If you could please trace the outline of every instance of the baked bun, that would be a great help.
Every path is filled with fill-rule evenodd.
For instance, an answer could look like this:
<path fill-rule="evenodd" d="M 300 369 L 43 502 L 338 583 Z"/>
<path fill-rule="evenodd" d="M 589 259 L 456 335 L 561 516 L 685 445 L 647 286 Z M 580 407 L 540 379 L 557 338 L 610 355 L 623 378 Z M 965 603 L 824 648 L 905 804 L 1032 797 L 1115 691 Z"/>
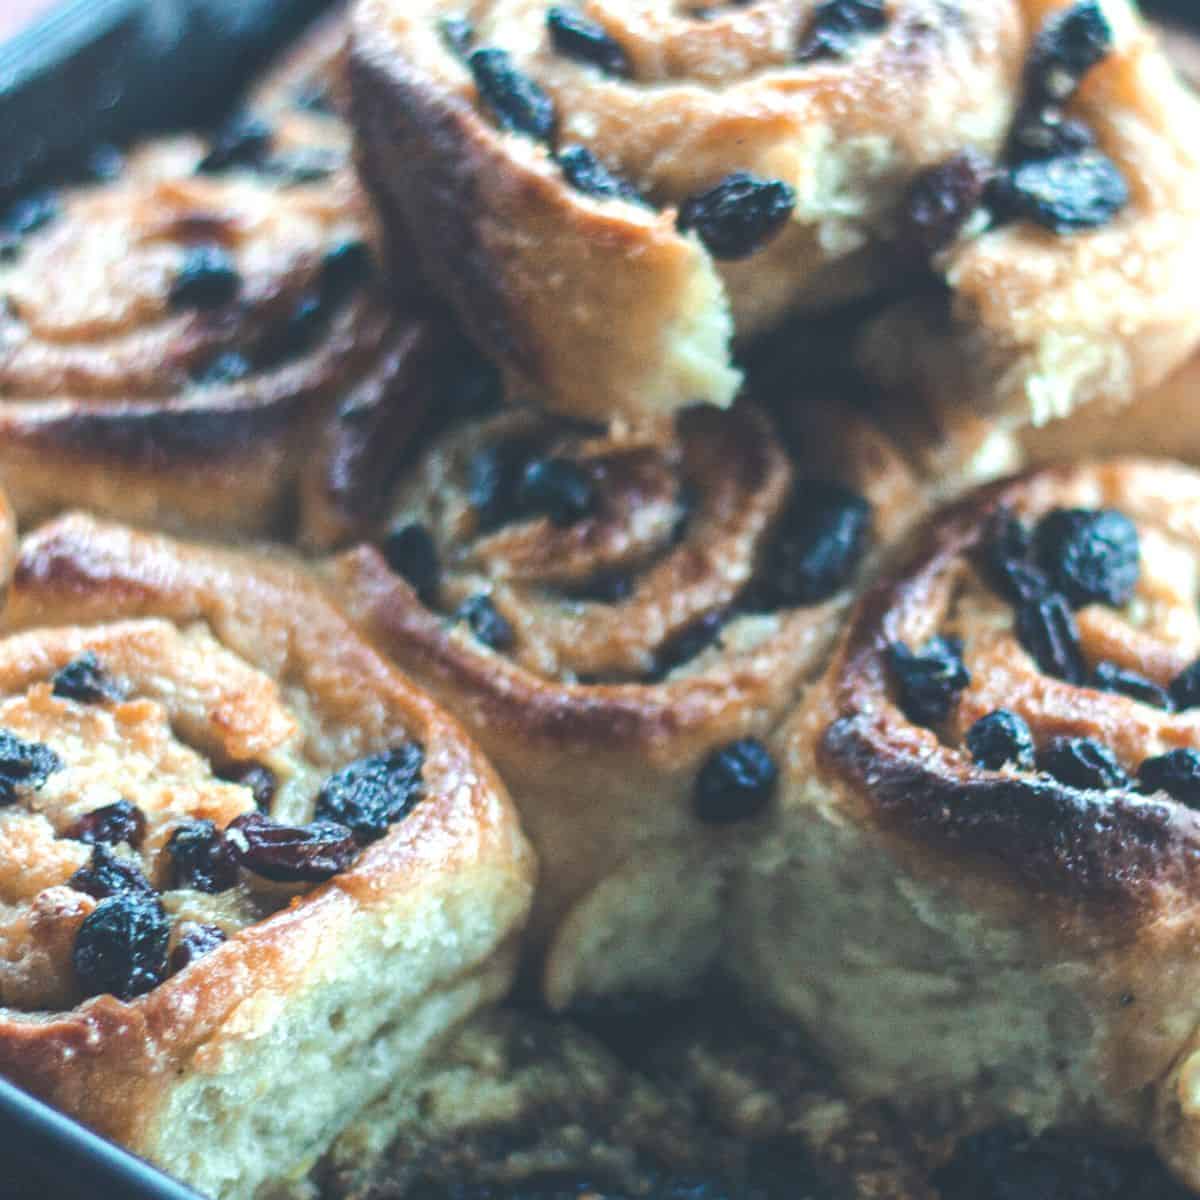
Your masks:
<path fill-rule="evenodd" d="M 425 453 L 401 492 L 381 544 L 347 553 L 330 567 L 339 601 L 404 669 L 428 686 L 476 735 L 512 791 L 542 863 L 532 940 L 545 957 L 544 988 L 552 1007 L 618 994 L 684 991 L 710 963 L 719 940 L 726 871 L 771 792 L 776 768 L 760 746 L 799 686 L 822 666 L 875 531 L 885 538 L 919 507 L 920 488 L 894 452 L 846 413 L 839 428 L 814 429 L 795 463 L 760 411 L 743 404 L 727 412 L 700 406 L 679 415 L 675 437 L 664 443 L 628 440 L 526 411 L 459 424 Z"/>
<path fill-rule="evenodd" d="M 362 171 L 406 259 L 414 246 L 429 280 L 447 296 L 480 346 L 545 406 L 577 419 L 653 421 L 696 401 L 728 406 L 740 388 L 731 341 L 763 331 L 790 311 L 817 311 L 876 288 L 895 274 L 887 242 L 895 212 L 913 176 L 969 146 L 998 153 L 1009 127 L 1024 50 L 1025 23 L 1016 0 L 947 5 L 935 0 L 760 0 L 752 5 L 598 0 L 554 6 L 539 0 L 360 0 L 351 17 L 350 79 Z"/>
<path fill-rule="evenodd" d="M 1027 66 L 1023 98 L 1006 151 L 998 164 L 963 154 L 917 182 L 909 199 L 912 247 L 932 251 L 932 265 L 946 287 L 918 303 L 909 297 L 867 328 L 860 353 L 870 372 L 890 389 L 923 393 L 930 407 L 993 413 L 1010 425 L 1045 424 L 1089 403 L 1124 404 L 1160 383 L 1187 359 L 1200 341 L 1200 308 L 1195 299 L 1195 281 L 1200 268 L 1200 152 L 1189 132 L 1200 124 L 1200 103 L 1175 75 L 1157 39 L 1125 0 L 1027 1 L 1025 7 L 1036 36 Z"/>
<path fill-rule="evenodd" d="M 923 526 L 915 551 L 862 599 L 834 662 L 772 745 L 782 778 L 752 866 L 738 884 L 730 946 L 732 965 L 754 995 L 803 1026 L 829 1056 L 853 1095 L 887 1097 L 910 1115 L 952 1112 L 965 1128 L 1002 1120 L 1093 1128 L 1124 1141 L 1151 1142 L 1182 1181 L 1200 1188 L 1200 1017 L 1194 909 L 1200 885 L 1200 686 L 1197 563 L 1200 552 L 1200 474 L 1169 463 L 1129 459 L 1046 470 L 977 491 Z"/>
<path fill-rule="evenodd" d="M 459 726 L 365 644 L 301 569 L 286 561 L 188 545 L 78 515 L 45 526 L 21 544 L 0 649 L 0 769 L 6 806 L 0 814 L 0 1073 L 216 1198 L 251 1198 L 265 1182 L 298 1181 L 361 1107 L 412 1082 L 429 1052 L 474 1010 L 504 994 L 511 978 L 516 937 L 530 902 L 533 862 L 501 784 Z"/>
<path fill-rule="evenodd" d="M 138 150 L 114 181 L 65 193 L 24 238 L 12 241 L 0 278 L 0 474 L 22 519 L 37 520 L 74 505 L 135 522 L 214 535 L 295 533 L 307 546 L 327 546 L 369 526 L 400 451 L 426 404 L 430 331 L 423 322 L 394 314 L 372 264 L 370 217 L 348 161 L 348 131 L 333 114 L 317 110 L 297 68 L 291 68 L 262 91 L 258 109 L 240 112 L 207 141 L 185 136 Z"/>

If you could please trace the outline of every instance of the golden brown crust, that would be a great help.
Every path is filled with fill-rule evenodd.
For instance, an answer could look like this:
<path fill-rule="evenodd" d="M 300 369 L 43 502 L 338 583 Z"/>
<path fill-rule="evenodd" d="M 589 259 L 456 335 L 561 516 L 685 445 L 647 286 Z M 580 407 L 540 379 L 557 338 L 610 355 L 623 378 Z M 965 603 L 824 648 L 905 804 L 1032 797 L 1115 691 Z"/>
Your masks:
<path fill-rule="evenodd" d="M 1155 1142 L 1173 1170 L 1194 1187 L 1200 1177 L 1186 1083 L 1178 1083 L 1176 1059 L 1190 1054 L 1196 1027 L 1192 919 L 1200 858 L 1200 817 L 1179 798 L 1135 783 L 1142 762 L 1171 750 L 1200 749 L 1200 726 L 1194 709 L 1152 704 L 1091 681 L 1099 663 L 1113 664 L 1164 688 L 1200 654 L 1193 567 L 1200 541 L 1200 476 L 1173 464 L 1127 459 L 1049 469 L 983 488 L 928 521 L 913 548 L 862 598 L 831 668 L 781 733 L 776 749 L 786 766 L 780 808 L 742 885 L 732 947 L 739 972 L 769 1000 L 805 1022 L 854 1089 L 891 1097 L 911 1113 L 954 1112 L 967 1127 L 1020 1117 L 1036 1126 L 1091 1120 L 1123 1137 Z M 1034 659 L 1011 605 L 983 564 L 999 512 L 1032 522 L 1060 508 L 1118 510 L 1133 520 L 1140 534 L 1140 572 L 1133 598 L 1118 609 L 1091 603 L 1076 614 L 1087 685 L 1050 676 Z M 946 720 L 923 726 L 906 713 L 892 647 L 919 649 L 936 635 L 962 637 L 968 681 L 951 695 Z M 973 723 L 1001 708 L 1024 720 L 1032 731 L 1040 766 L 980 767 L 965 742 Z M 1107 788 L 1060 781 L 1047 751 L 1053 738 L 1088 738 L 1109 749 L 1128 778 Z M 818 995 L 836 1012 L 825 1026 L 814 1020 Z M 843 893 L 831 893 L 828 863 L 836 856 Z M 1154 1107 L 1175 1112 L 1175 1124 L 1154 1115 Z"/>
<path fill-rule="evenodd" d="M 423 682 L 473 729 L 513 792 L 544 865 L 534 935 L 547 956 L 545 986 L 554 1005 L 613 990 L 684 989 L 711 955 L 725 870 L 744 839 L 736 827 L 707 826 L 693 810 L 697 774 L 712 754 L 741 738 L 764 738 L 786 709 L 798 685 L 820 668 L 835 632 L 860 555 L 847 555 L 847 573 L 810 600 L 774 598 L 774 548 L 793 537 L 789 505 L 810 477 L 833 478 L 875 500 L 874 524 L 883 537 L 898 530 L 920 503 L 921 491 L 893 450 L 845 412 L 836 433 L 828 415 L 815 419 L 799 463 L 792 461 L 760 413 L 741 405 L 730 413 L 698 408 L 680 416 L 676 438 L 664 444 L 613 438 L 520 413 L 460 427 L 424 455 L 421 468 L 398 496 L 391 528 L 423 527 L 441 562 L 440 584 L 422 600 L 375 549 L 362 548 L 333 563 L 329 579 L 343 605 L 399 664 Z M 489 520 L 471 476 L 511 449 L 517 477 L 532 463 L 567 460 L 593 482 L 591 508 L 561 525 L 512 503 Z M 473 634 L 461 611 L 481 596 L 507 625 L 512 641 L 492 649 Z M 829 445 L 840 445 L 841 461 L 831 459 Z"/>
<path fill-rule="evenodd" d="M 395 460 L 426 404 L 432 333 L 425 323 L 394 313 L 371 269 L 367 245 L 375 239 L 366 205 L 349 168 L 349 133 L 334 114 L 298 107 L 300 82 L 331 67 L 324 37 L 251 99 L 271 133 L 269 146 L 236 152 L 230 168 L 202 166 L 211 147 L 188 136 L 135 152 L 119 180 L 65 194 L 62 214 L 20 245 L 16 262 L 0 273 L 7 306 L 0 318 L 0 466 L 19 515 L 34 521 L 75 505 L 139 523 L 220 535 L 286 533 L 286 521 L 297 517 L 297 534 L 307 545 L 332 545 L 370 522 Z M 190 260 L 203 249 L 218 254 L 221 268 L 237 274 L 224 293 L 178 293 Z M 216 135 L 217 150 L 231 141 L 228 131 Z"/>
<path fill-rule="evenodd" d="M 879 250 L 895 207 L 912 175 L 972 142 L 988 152 L 999 147 L 1010 119 L 1024 33 L 1014 3 L 945 7 L 919 0 L 892 6 L 886 30 L 860 37 L 845 57 L 795 64 L 791 58 L 818 6 L 775 3 L 722 6 L 701 19 L 664 1 L 649 6 L 599 0 L 582 8 L 620 44 L 631 62 L 632 80 L 620 79 L 552 51 L 546 36 L 546 5 L 516 0 L 470 7 L 478 46 L 499 46 L 547 90 L 559 108 L 558 147 L 582 143 L 654 206 L 582 194 L 568 185 L 548 152 L 527 137 L 500 132 L 481 111 L 469 71 L 440 34 L 439 18 L 463 14 L 448 0 L 406 4 L 369 0 L 352 17 L 350 73 L 355 120 L 364 141 L 359 163 L 393 231 L 418 248 L 427 277 L 451 300 L 477 342 L 546 407 L 583 419 L 655 420 L 695 400 L 728 405 L 739 385 L 728 356 L 731 337 L 761 332 L 793 309 L 819 310 L 878 285 L 891 267 Z M 677 232 L 677 206 L 739 169 L 794 185 L 798 197 L 788 229 L 744 262 L 715 261 L 697 238 Z"/>
<path fill-rule="evenodd" d="M 1190 356 L 1200 338 L 1200 319 L 1191 295 L 1200 257 L 1200 161 L 1186 132 L 1200 116 L 1195 96 L 1175 75 L 1157 37 L 1124 0 L 1105 0 L 1103 8 L 1115 35 L 1114 50 L 1086 76 L 1066 111 L 1092 129 L 1098 148 L 1120 167 L 1130 190 L 1129 204 L 1103 227 L 1066 236 L 1051 233 L 1030 222 L 1010 223 L 962 238 L 935 258 L 934 266 L 948 287 L 946 295 L 902 303 L 867 328 L 859 351 L 869 371 L 889 389 L 917 394 L 926 408 L 951 415 L 956 409 L 994 415 L 1007 426 L 1044 425 L 1086 405 L 1124 405 L 1162 382 Z M 1065 4 L 1055 0 L 1030 0 L 1024 5 L 1032 29 Z"/>
<path fill-rule="evenodd" d="M 132 687 L 154 698 L 108 705 L 119 726 L 136 705 L 162 704 L 177 731 L 213 763 L 197 781 L 196 798 L 214 789 L 243 793 L 233 808 L 254 808 L 247 788 L 213 782 L 212 771 L 247 758 L 268 764 L 279 782 L 271 813 L 290 822 L 309 819 L 320 778 L 350 761 L 410 737 L 424 745 L 423 795 L 407 817 L 325 884 L 278 892 L 260 920 L 234 922 L 223 945 L 128 1003 L 102 994 L 64 1013 L 3 1010 L 0 1026 L 0 1067 L 5 1075 L 105 1133 L 180 1171 L 187 1163 L 170 1127 L 173 1098 L 197 1082 L 224 1086 L 229 1059 L 270 1041 L 272 1028 L 285 1029 L 288 1013 L 341 972 L 358 969 L 364 990 L 380 964 L 360 956 L 363 930 L 422 922 L 405 935 L 409 967 L 428 989 L 450 988 L 486 969 L 504 979 L 504 944 L 519 923 L 530 894 L 532 865 L 501 784 L 456 724 L 361 641 L 298 567 L 283 559 L 252 558 L 182 544 L 73 515 L 46 527 L 23 544 L 5 620 L 6 692 L 88 648 L 106 656 Z M 177 633 L 214 639 L 212 653 L 231 655 L 248 677 L 224 699 L 213 698 L 196 672 L 156 693 L 144 690 L 180 669 Z M 312 1144 L 292 1146 L 296 1161 L 252 1164 L 247 1178 L 200 1177 L 221 1194 L 248 1195 L 254 1179 L 293 1170 Z M 447 920 L 460 940 L 455 950 L 444 941 L 429 964 L 425 938 L 444 939 Z M 324 1115 L 326 1141 L 352 1113 Z M 173 803 L 215 816 L 207 801 L 180 801 L 178 784 Z M 75 703 L 47 697 L 38 702 L 66 714 Z M 73 749 L 49 736 L 65 761 L 70 776 Z M 151 809 L 149 843 L 156 842 L 157 817 Z M 191 907 L 225 898 L 195 895 Z M 337 962 L 337 947 L 359 959 Z M 441 1030 L 414 1033 L 418 1043 Z M 213 1160 L 224 1152 L 216 1133 Z M 445 905 L 440 920 L 428 910 Z M 253 1076 L 253 1057 L 241 1069 Z"/>

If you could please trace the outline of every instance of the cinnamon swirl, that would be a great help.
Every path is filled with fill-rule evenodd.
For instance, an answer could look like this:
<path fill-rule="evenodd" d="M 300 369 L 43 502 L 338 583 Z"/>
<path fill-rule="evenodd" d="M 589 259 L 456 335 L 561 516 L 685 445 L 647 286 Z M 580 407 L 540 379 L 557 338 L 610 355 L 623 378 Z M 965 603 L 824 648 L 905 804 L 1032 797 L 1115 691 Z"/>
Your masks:
<path fill-rule="evenodd" d="M 778 798 L 737 893 L 730 959 L 747 986 L 814 1036 L 855 1095 L 887 1096 L 909 1114 L 952 1113 L 960 1128 L 1019 1118 L 1034 1128 L 1086 1125 L 1119 1141 L 1152 1143 L 1182 1181 L 1200 1187 L 1195 927 L 1200 800 L 1200 620 L 1197 616 L 1200 476 L 1183 466 L 1128 459 L 1050 469 L 982 489 L 927 522 L 913 552 L 865 595 L 829 670 L 771 745 L 781 771 Z"/>
<path fill-rule="evenodd" d="M 520 411 L 460 424 L 425 454 L 399 497 L 379 548 L 362 548 L 338 559 L 329 571 L 340 602 L 394 658 L 467 723 L 505 778 L 543 862 L 532 940 L 545 955 L 544 989 L 554 1007 L 619 992 L 681 991 L 709 964 L 719 939 L 727 869 L 774 791 L 777 767 L 762 743 L 796 691 L 822 664 L 874 536 L 892 537 L 923 501 L 919 483 L 885 441 L 846 412 L 838 428 L 820 407 L 793 460 L 762 414 L 748 404 L 726 412 L 702 406 L 682 413 L 670 442 L 632 440 Z"/>
<path fill-rule="evenodd" d="M 363 642 L 305 573 L 282 558 L 243 556 L 69 515 L 21 543 L 0 646 L 0 1072 L 214 1197 L 251 1198 L 263 1184 L 299 1180 L 361 1107 L 413 1081 L 431 1051 L 473 1011 L 503 994 L 512 976 L 514 942 L 530 902 L 532 860 L 500 782 L 458 726 Z"/>
<path fill-rule="evenodd" d="M 654 420 L 699 400 L 727 406 L 740 388 L 730 341 L 768 329 L 790 310 L 817 311 L 877 287 L 895 272 L 884 246 L 906 187 L 918 173 L 970 145 L 987 154 L 1000 151 L 1010 123 L 1025 44 L 1025 19 L 1016 0 L 977 4 L 923 0 L 759 0 L 754 4 L 608 0 L 552 5 L 539 0 L 362 0 L 352 14 L 350 75 L 361 167 L 392 230 L 417 249 L 428 278 L 447 295 L 480 346 L 547 407 L 581 419 Z"/>
<path fill-rule="evenodd" d="M 373 264 L 369 213 L 349 165 L 347 129 L 301 81 L 313 79 L 310 50 L 304 74 L 290 66 L 209 138 L 181 137 L 136 151 L 115 180 L 27 205 L 0 258 L 0 466 L 19 516 L 36 520 L 73 505 L 144 524 L 214 534 L 296 534 L 307 546 L 331 545 L 370 525 L 397 458 L 426 403 L 430 330 L 423 322 L 394 313 Z"/>

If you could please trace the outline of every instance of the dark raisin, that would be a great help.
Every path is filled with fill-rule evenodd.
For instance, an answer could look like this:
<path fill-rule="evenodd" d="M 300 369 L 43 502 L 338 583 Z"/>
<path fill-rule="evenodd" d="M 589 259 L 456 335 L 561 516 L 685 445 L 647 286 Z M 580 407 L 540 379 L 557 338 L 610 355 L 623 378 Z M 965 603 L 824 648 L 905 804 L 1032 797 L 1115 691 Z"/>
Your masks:
<path fill-rule="evenodd" d="M 1059 509 L 1048 513 L 1039 523 L 1035 532 L 1035 554 L 1038 562 L 1050 577 L 1054 585 L 1075 608 L 1096 602 L 1121 607 L 1132 598 L 1140 573 L 1140 549 L 1137 528 L 1128 517 L 1115 510 Z"/>
<path fill-rule="evenodd" d="M 680 206 L 677 222 L 680 231 L 694 230 L 715 258 L 729 260 L 749 257 L 782 231 L 789 219 L 796 203 L 796 194 L 788 184 L 779 180 L 767 180 L 746 172 L 735 172 L 712 188 L 689 198 Z"/>
<path fill-rule="evenodd" d="M 315 814 L 318 819 L 337 823 L 350 829 L 360 844 L 366 844 L 384 836 L 390 825 L 405 818 L 421 798 L 424 751 L 420 745 L 410 742 L 386 752 L 368 756 L 346 766 L 326 780 L 317 797 Z"/>
<path fill-rule="evenodd" d="M 557 52 L 569 58 L 595 66 L 605 73 L 613 76 L 628 77 L 631 72 L 631 64 L 623 48 L 602 26 L 569 7 L 553 6 L 547 12 L 547 24 L 552 44 Z"/>
<path fill-rule="evenodd" d="M 1200 707 L 1200 660 L 1197 660 L 1182 671 L 1172 682 L 1169 687 L 1169 693 L 1176 708 L 1182 710 Z"/>
<path fill-rule="evenodd" d="M 65 765 L 55 752 L 45 745 L 27 741 L 4 729 L 0 729 L 0 804 L 13 803 L 19 786 L 36 790 L 42 787 L 50 775 L 62 769 Z"/>
<path fill-rule="evenodd" d="M 169 969 L 171 974 L 176 974 L 194 962 L 208 954 L 226 941 L 228 937 L 219 926 L 188 921 L 180 925 L 177 939 L 169 960 Z"/>
<path fill-rule="evenodd" d="M 1021 603 L 1017 611 L 1016 628 L 1019 640 L 1042 672 L 1072 684 L 1084 684 L 1087 674 L 1077 623 L 1066 599 L 1060 593 L 1050 593 Z"/>
<path fill-rule="evenodd" d="M 142 844 L 146 828 L 146 816 L 140 808 L 128 800 L 122 799 L 83 815 L 75 823 L 65 836 L 89 844 L 105 843 L 114 844 L 124 842 L 136 849 Z"/>
<path fill-rule="evenodd" d="M 707 824 L 726 824 L 750 819 L 760 814 L 769 803 L 777 786 L 778 770 L 770 753 L 761 742 L 753 738 L 744 738 L 731 743 L 712 752 L 703 765 L 697 778 L 692 806 L 698 818 Z"/>
<path fill-rule="evenodd" d="M 457 613 L 457 619 L 466 622 L 473 635 L 483 644 L 495 650 L 504 651 L 511 648 L 515 641 L 515 632 L 511 624 L 496 608 L 491 598 L 483 593 L 467 599 L 460 607 Z"/>
<path fill-rule="evenodd" d="M 641 204 L 642 198 L 634 186 L 613 173 L 589 150 L 581 145 L 571 145 L 561 150 L 556 157 L 564 177 L 571 186 L 582 193 L 601 198 L 621 199 Z"/>
<path fill-rule="evenodd" d="M 1038 767 L 1064 784 L 1081 789 L 1106 790 L 1128 787 L 1130 783 L 1129 777 L 1108 747 L 1091 738 L 1063 736 L 1052 739 L 1038 755 Z"/>
<path fill-rule="evenodd" d="M 210 309 L 223 306 L 235 299 L 241 289 L 241 278 L 232 259 L 224 249 L 215 245 L 194 245 L 186 250 L 183 262 L 170 290 L 169 301 L 174 308 Z"/>
<path fill-rule="evenodd" d="M 1029 160 L 1018 164 L 1003 176 L 998 176 L 989 190 L 987 200 L 997 219 L 1002 221 L 1027 219 L 1055 233 L 1063 234 L 1099 228 L 1107 224 L 1128 205 L 1130 197 L 1128 186 L 1120 170 L 1112 160 L 1097 151 L 1089 150 L 1079 153 Z"/>
<path fill-rule="evenodd" d="M 1096 666 L 1093 676 L 1093 685 L 1097 690 L 1123 695 L 1160 709 L 1167 710 L 1172 709 L 1172 701 L 1166 690 L 1140 674 L 1123 668 L 1114 663 L 1105 661 Z"/>
<path fill-rule="evenodd" d="M 110 994 L 122 1000 L 129 1000 L 150 991 L 166 977 L 170 921 L 157 897 L 123 893 L 103 900 L 84 920 L 77 933 L 72 956 L 77 982 L 86 996 Z"/>
<path fill-rule="evenodd" d="M 529 515 L 545 515 L 558 527 L 568 527 L 592 515 L 597 498 L 591 476 L 582 466 L 572 460 L 563 458 L 536 459 L 525 466 L 517 489 L 516 504 L 522 512 Z"/>
<path fill-rule="evenodd" d="M 127 894 L 157 896 L 157 892 L 136 863 L 118 856 L 103 842 L 95 842 L 93 846 L 91 859 L 88 864 L 77 871 L 68 879 L 67 884 L 70 888 L 98 899 Z"/>
<path fill-rule="evenodd" d="M 88 651 L 59 670 L 52 676 L 52 693 L 57 697 L 85 703 L 98 703 L 123 699 L 124 689 L 103 670 L 94 652 Z"/>
<path fill-rule="evenodd" d="M 238 863 L 252 873 L 276 882 L 321 882 L 348 868 L 359 855 L 361 848 L 349 829 L 333 822 L 315 821 L 305 826 L 295 827 L 279 824 L 260 813 L 247 813 L 235 819 L 225 831 L 226 841 Z"/>
<path fill-rule="evenodd" d="M 491 111 L 502 129 L 523 134 L 540 141 L 549 142 L 555 133 L 556 117 L 553 101 L 538 84 L 516 68 L 508 52 L 497 48 L 480 48 L 470 54 L 468 62 L 481 99 Z"/>
<path fill-rule="evenodd" d="M 971 677 L 962 659 L 962 642 L 956 638 L 933 637 L 917 653 L 901 642 L 892 643 L 889 655 L 898 690 L 900 707 L 908 718 L 918 725 L 928 726 L 939 724 L 947 718 L 962 692 L 970 683 Z"/>
<path fill-rule="evenodd" d="M 634 593 L 636 586 L 634 578 L 624 572 L 618 570 L 602 572 L 592 577 L 569 591 L 570 597 L 579 601 L 607 604 L 618 604 L 628 599 Z"/>
<path fill-rule="evenodd" d="M 718 642 L 722 630 L 729 616 L 726 610 L 717 610 L 706 614 L 660 645 L 655 655 L 655 665 L 650 677 L 652 681 L 661 680 L 677 668 L 690 661 Z"/>
<path fill-rule="evenodd" d="M 469 502 L 477 514 L 480 530 L 490 531 L 517 517 L 519 513 L 517 497 L 526 464 L 534 451 L 534 445 L 525 438 L 512 437 L 483 448 L 467 463 L 467 493 Z"/>
<path fill-rule="evenodd" d="M 827 58 L 845 58 L 849 53 L 854 39 L 860 34 L 880 31 L 885 27 L 887 19 L 884 0 L 821 0 L 798 41 L 795 58 L 799 62 L 809 62 Z"/>
<path fill-rule="evenodd" d="M 191 377 L 194 383 L 202 387 L 217 386 L 234 383 L 244 379 L 252 374 L 253 366 L 245 355 L 236 351 L 226 351 L 200 365 L 191 372 Z"/>
<path fill-rule="evenodd" d="M 1083 0 L 1055 13 L 1047 19 L 1038 35 L 1026 65 L 1026 104 L 1038 107 L 1062 103 L 1074 94 L 1084 76 L 1110 53 L 1113 46 L 1113 32 L 1098 0 Z"/>
<path fill-rule="evenodd" d="M 985 533 L 982 557 L 984 571 L 989 581 L 1002 594 L 1013 603 L 1038 599 L 1052 590 L 1049 579 L 1043 571 L 1028 561 L 1032 552 L 1033 532 L 1007 508 L 1000 508 L 991 516 Z"/>
<path fill-rule="evenodd" d="M 236 765 L 221 774 L 221 778 L 249 788 L 257 808 L 261 811 L 269 810 L 278 786 L 277 777 L 271 769 L 259 763 L 252 762 Z"/>
<path fill-rule="evenodd" d="M 442 18 L 439 25 L 442 37 L 446 45 L 456 56 L 465 60 L 470 53 L 475 37 L 475 30 L 471 21 L 460 15 L 453 15 Z"/>
<path fill-rule="evenodd" d="M 492 415 L 502 406 L 504 394 L 503 380 L 499 369 L 467 342 L 459 340 L 445 353 L 440 355 L 435 367 L 434 387 L 435 409 L 440 414 L 447 414 L 450 421 L 473 419 Z"/>
<path fill-rule="evenodd" d="M 981 155 L 969 148 L 919 175 L 910 186 L 903 206 L 898 237 L 902 248 L 917 257 L 928 258 L 952 244 L 982 204 L 987 183 L 993 173 L 993 166 Z"/>
<path fill-rule="evenodd" d="M 440 587 L 441 573 L 437 547 L 427 527 L 419 523 L 411 523 L 387 532 L 381 544 L 381 551 L 390 568 L 404 579 L 413 589 L 423 604 L 432 605 L 436 602 Z"/>
<path fill-rule="evenodd" d="M 59 217 L 61 210 L 61 202 L 58 193 L 51 189 L 43 189 L 28 194 L 14 202 L 0 217 L 0 227 L 15 239 L 20 240 L 43 228 Z"/>
<path fill-rule="evenodd" d="M 237 167 L 257 167 L 264 161 L 271 148 L 274 132 L 270 125 L 258 116 L 244 112 L 239 112 L 230 117 L 212 136 L 208 152 L 196 167 L 199 173 L 216 173 Z"/>
<path fill-rule="evenodd" d="M 1096 137 L 1092 130 L 1081 121 L 1066 116 L 1058 109 L 1047 109 L 1024 115 L 1014 126 L 1011 137 L 1011 154 L 1016 161 L 1074 155 L 1096 148 Z"/>
<path fill-rule="evenodd" d="M 361 239 L 347 239 L 332 248 L 325 256 L 322 266 L 320 288 L 323 301 L 331 309 L 342 304 L 372 277 L 373 262 L 369 247 Z"/>
<path fill-rule="evenodd" d="M 216 894 L 231 889 L 237 882 L 237 861 L 221 833 L 212 821 L 196 819 L 183 822 L 172 834 L 166 846 L 171 863 L 171 887 L 185 888 L 209 894 Z"/>
<path fill-rule="evenodd" d="M 850 582 L 861 561 L 869 543 L 872 515 L 870 504 L 853 491 L 834 483 L 809 479 L 797 485 L 767 555 L 764 567 L 765 586 L 776 606 L 787 607 L 816 604 L 831 597 Z"/>
<path fill-rule="evenodd" d="M 997 709 L 976 721 L 967 732 L 966 739 L 967 748 L 976 764 L 989 770 L 998 770 L 1009 764 L 1021 770 L 1032 770 L 1036 764 L 1036 749 L 1032 733 L 1026 721 L 1017 714 L 1005 709 Z"/>
<path fill-rule="evenodd" d="M 1200 753 L 1190 748 L 1180 748 L 1146 760 L 1141 765 L 1138 772 L 1139 783 L 1143 791 L 1152 792 L 1161 791 L 1189 807 L 1200 808 Z"/>

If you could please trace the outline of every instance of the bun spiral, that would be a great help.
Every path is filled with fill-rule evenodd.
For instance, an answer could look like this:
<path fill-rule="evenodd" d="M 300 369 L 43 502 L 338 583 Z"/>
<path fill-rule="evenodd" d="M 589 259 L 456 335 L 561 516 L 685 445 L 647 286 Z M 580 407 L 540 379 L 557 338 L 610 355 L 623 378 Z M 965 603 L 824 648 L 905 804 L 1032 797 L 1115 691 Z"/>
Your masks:
<path fill-rule="evenodd" d="M 373 265 L 369 213 L 349 165 L 347 129 L 301 82 L 312 74 L 290 67 L 207 141 L 187 136 L 136 151 L 115 180 L 25 205 L 24 236 L 9 239 L 0 288 L 0 471 L 20 517 L 34 521 L 74 505 L 134 522 L 213 535 L 292 533 L 313 547 L 335 543 L 370 524 L 396 458 L 425 405 L 430 332 L 424 323 L 393 313 Z"/>
<path fill-rule="evenodd" d="M 350 72 L 361 167 L 405 259 L 415 246 L 426 274 L 451 302 L 480 346 L 545 406 L 583 420 L 655 421 L 698 400 L 727 406 L 740 389 L 731 340 L 760 333 L 791 311 L 817 311 L 876 288 L 895 271 L 883 244 L 911 179 L 969 145 L 998 152 L 1009 126 L 1024 48 L 1024 21 L 1015 0 L 970 4 L 917 0 L 765 0 L 711 5 L 603 0 L 556 6 L 533 0 L 464 4 L 449 0 L 363 0 L 352 13 Z"/>
<path fill-rule="evenodd" d="M 1096 1126 L 1119 1141 L 1150 1142 L 1185 1183 L 1200 1187 L 1195 898 L 1200 882 L 1200 738 L 1196 561 L 1200 540 L 1200 476 L 1178 465 L 1128 459 L 1050 469 L 979 490 L 923 525 L 914 552 L 867 593 L 829 670 L 771 746 L 781 767 L 779 799 L 739 887 L 730 947 L 735 968 L 752 992 L 811 1032 L 855 1094 L 889 1098 L 910 1115 L 955 1113 L 960 1128 L 1019 1118 L 1035 1128 Z"/>
<path fill-rule="evenodd" d="M 44 527 L 21 545 L 0 648 L 0 889 L 0 1072 L 214 1197 L 247 1200 L 267 1181 L 301 1177 L 361 1107 L 411 1083 L 431 1051 L 473 1011 L 504 994 L 512 978 L 514 942 L 531 898 L 532 860 L 500 782 L 457 725 L 357 637 L 305 573 L 282 558 L 242 556 L 71 515 Z"/>
<path fill-rule="evenodd" d="M 529 413 L 512 413 L 459 425 L 427 453 L 399 498 L 381 545 L 350 552 L 331 568 L 339 600 L 391 656 L 469 725 L 510 787 L 543 864 L 532 937 L 545 956 L 545 989 L 553 1006 L 620 993 L 683 991 L 711 961 L 718 942 L 727 870 L 772 792 L 776 768 L 761 744 L 801 683 L 820 669 L 876 532 L 885 537 L 918 507 L 919 488 L 896 453 L 849 414 L 805 444 L 795 462 L 761 413 L 747 404 L 725 413 L 706 407 L 686 411 L 669 442 L 629 440 Z"/>

